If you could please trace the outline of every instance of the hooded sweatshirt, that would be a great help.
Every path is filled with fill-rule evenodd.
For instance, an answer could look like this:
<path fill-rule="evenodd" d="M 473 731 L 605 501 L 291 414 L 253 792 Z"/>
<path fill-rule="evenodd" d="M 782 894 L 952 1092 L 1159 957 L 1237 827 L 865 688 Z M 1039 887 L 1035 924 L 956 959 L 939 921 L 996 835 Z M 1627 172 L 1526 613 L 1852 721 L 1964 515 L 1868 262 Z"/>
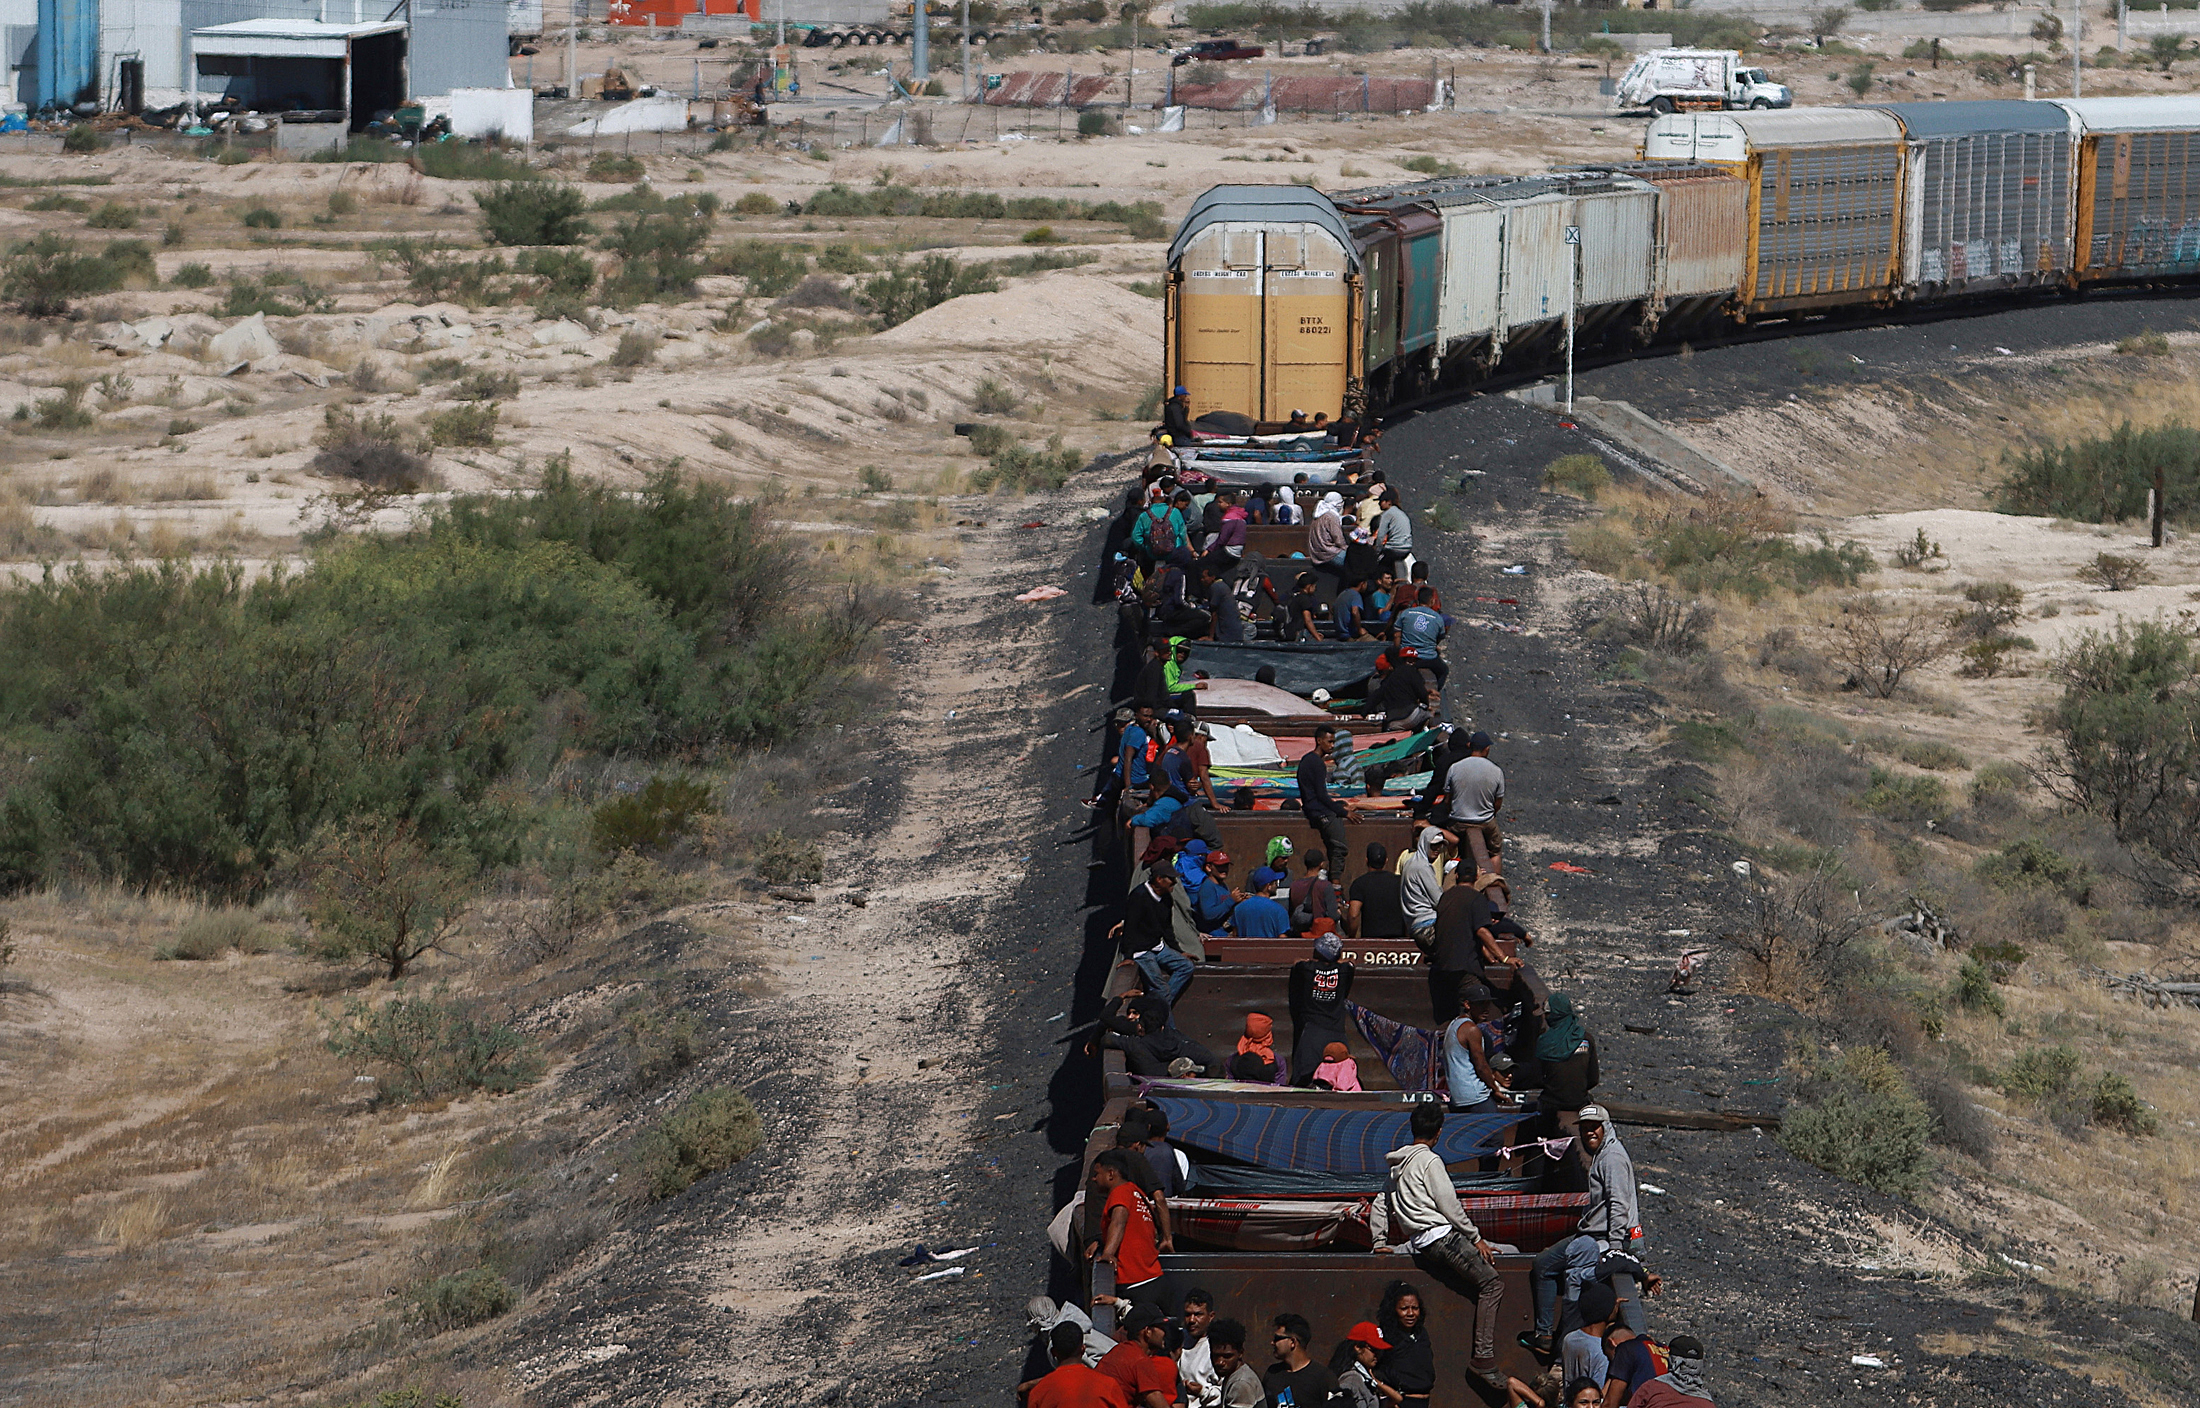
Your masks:
<path fill-rule="evenodd" d="M 1409 931 L 1427 928 L 1435 925 L 1437 908 L 1443 889 L 1434 865 L 1434 851 L 1442 836 L 1432 828 L 1425 828 L 1417 841 L 1416 848 L 1400 866 L 1401 885 L 1400 896 Z"/>
<path fill-rule="evenodd" d="M 1631 1232 L 1640 1222 L 1637 1184 L 1630 1156 L 1608 1125 L 1605 1141 L 1588 1170 L 1590 1202 L 1578 1226 L 1580 1232 L 1596 1239 L 1605 1250 L 1627 1252 L 1633 1249 Z"/>
<path fill-rule="evenodd" d="M 1393 1226 L 1402 1239 L 1410 1243 L 1437 1229 L 1453 1230 L 1478 1243 L 1482 1236 L 1464 1211 L 1443 1161 L 1431 1147 L 1416 1142 L 1386 1155 L 1389 1168 L 1384 1193 L 1374 1201 L 1370 1214 L 1374 1245 L 1379 1248 L 1388 1244 Z"/>

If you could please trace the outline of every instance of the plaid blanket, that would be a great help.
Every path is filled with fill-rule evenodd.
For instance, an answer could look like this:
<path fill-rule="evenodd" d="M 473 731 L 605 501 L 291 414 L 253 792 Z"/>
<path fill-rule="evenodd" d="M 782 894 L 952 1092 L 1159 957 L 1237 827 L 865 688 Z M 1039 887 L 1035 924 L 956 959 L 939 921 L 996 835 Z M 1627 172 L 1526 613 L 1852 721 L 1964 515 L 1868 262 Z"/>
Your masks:
<path fill-rule="evenodd" d="M 1441 1034 L 1396 1021 L 1348 1000 L 1345 1005 L 1347 1014 L 1363 1036 L 1379 1055 L 1403 1091 L 1438 1091 L 1444 1088 L 1441 1064 L 1437 1059 Z"/>
<path fill-rule="evenodd" d="M 1290 1105 L 1198 1100 L 1161 1096 L 1155 1102 L 1169 1119 L 1169 1140 L 1264 1167 L 1343 1173 L 1384 1173 L 1387 1153 L 1410 1142 L 1409 1114 L 1399 1110 L 1312 1109 Z M 1522 1118 L 1518 1114 L 1449 1115 L 1435 1149 L 1447 1163 L 1463 1161 L 1500 1146 L 1507 1131 Z"/>

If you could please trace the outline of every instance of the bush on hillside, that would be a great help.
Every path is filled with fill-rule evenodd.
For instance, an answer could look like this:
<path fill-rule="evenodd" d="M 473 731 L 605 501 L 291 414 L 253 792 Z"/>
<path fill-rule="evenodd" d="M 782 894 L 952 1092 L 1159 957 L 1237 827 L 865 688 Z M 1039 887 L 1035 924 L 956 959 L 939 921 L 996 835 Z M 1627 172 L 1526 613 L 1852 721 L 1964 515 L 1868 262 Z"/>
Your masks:
<path fill-rule="evenodd" d="M 587 200 L 578 188 L 558 182 L 501 182 L 485 192 L 477 192 L 473 198 L 483 214 L 482 231 L 489 243 L 511 246 L 570 245 L 581 243 L 589 231 L 583 213 Z"/>
<path fill-rule="evenodd" d="M 465 1004 L 440 995 L 410 995 L 400 991 L 376 1005 L 353 997 L 331 1021 L 324 1042 L 340 1059 L 380 1069 L 379 1097 L 398 1104 L 476 1090 L 507 1094 L 540 1080 L 546 1066 L 531 1040 L 510 1028 L 484 1020 Z"/>
<path fill-rule="evenodd" d="M 757 1148 L 764 1138 L 760 1118 L 746 1097 L 737 1091 L 715 1088 L 696 1093 L 650 1128 L 637 1143 L 632 1156 L 650 1198 L 660 1199 L 676 1195 L 703 1178 L 732 1166 Z"/>

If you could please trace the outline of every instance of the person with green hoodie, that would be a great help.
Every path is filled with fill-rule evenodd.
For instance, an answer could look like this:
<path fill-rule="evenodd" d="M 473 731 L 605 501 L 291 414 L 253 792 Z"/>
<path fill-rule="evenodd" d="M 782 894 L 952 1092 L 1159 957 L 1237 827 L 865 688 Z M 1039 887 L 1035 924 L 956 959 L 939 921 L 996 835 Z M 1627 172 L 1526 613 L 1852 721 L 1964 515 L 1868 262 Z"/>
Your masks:
<path fill-rule="evenodd" d="M 1542 1082 L 1537 1104 L 1549 1135 L 1557 1136 L 1577 1135 L 1580 1109 L 1589 1104 L 1600 1077 L 1596 1042 L 1585 1026 L 1570 995 L 1553 992 L 1547 1003 L 1545 1028 L 1534 1046 Z M 1587 1169 L 1588 1151 L 1577 1142 L 1572 1151 L 1576 1158 L 1576 1169 Z"/>
<path fill-rule="evenodd" d="M 1164 656 L 1163 677 L 1168 699 L 1168 707 L 1172 710 L 1192 710 L 1196 705 L 1196 691 L 1207 688 L 1207 682 L 1187 675 L 1186 667 L 1192 648 L 1187 637 L 1173 636 L 1168 639 L 1168 650 Z"/>
<path fill-rule="evenodd" d="M 1496 1366 L 1496 1333 L 1502 1317 L 1503 1283 L 1494 1265 L 1496 1253 L 1464 1211 L 1443 1160 L 1434 1147 L 1442 1132 L 1445 1112 L 1438 1105 L 1416 1104 L 1410 1117 L 1411 1143 L 1387 1154 L 1388 1169 L 1384 1192 L 1373 1201 L 1370 1218 L 1373 1244 L 1377 1252 L 1409 1251 L 1417 1267 L 1467 1300 L 1472 1308 L 1472 1343 L 1469 1369 L 1500 1395 L 1509 1391 L 1508 1377 Z M 1393 1229 L 1402 1240 L 1402 1248 L 1393 1248 L 1390 1239 Z"/>

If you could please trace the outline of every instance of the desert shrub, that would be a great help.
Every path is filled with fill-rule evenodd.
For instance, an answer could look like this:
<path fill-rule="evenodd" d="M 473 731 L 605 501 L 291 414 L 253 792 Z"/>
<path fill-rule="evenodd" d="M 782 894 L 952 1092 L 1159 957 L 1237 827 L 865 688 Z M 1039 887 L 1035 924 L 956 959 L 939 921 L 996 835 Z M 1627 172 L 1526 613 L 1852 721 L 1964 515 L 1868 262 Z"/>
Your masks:
<path fill-rule="evenodd" d="M 1828 854 L 1820 857 L 1795 879 L 1780 879 L 1757 872 L 1740 897 L 1741 924 L 1721 938 L 1747 957 L 1759 978 L 1778 983 L 1795 982 L 1813 986 L 1841 976 L 1850 963 L 1854 944 L 1873 928 L 1874 920 L 1864 907 L 1862 891 L 1841 868 L 1838 858 Z"/>
<path fill-rule="evenodd" d="M 435 414 L 428 420 L 428 431 L 432 443 L 438 446 L 469 447 L 494 447 L 499 409 L 494 403 L 475 403 L 455 406 Z"/>
<path fill-rule="evenodd" d="M 402 977 L 410 963 L 439 946 L 455 929 L 472 898 L 474 862 L 464 851 L 434 846 L 412 824 L 368 815 L 343 825 L 331 824 L 316 838 L 300 866 L 309 888 L 312 933 L 304 948 L 312 956 L 335 964 L 367 959 L 384 968 L 391 981 Z"/>
<path fill-rule="evenodd" d="M 1946 787 L 1940 780 L 1930 777 L 1896 773 L 1876 766 L 1869 773 L 1870 786 L 1859 800 L 1860 805 L 1900 823 L 1916 824 L 1945 813 L 1947 801 Z"/>
<path fill-rule="evenodd" d="M 329 214 L 334 217 L 346 217 L 356 214 L 360 208 L 359 198 L 350 191 L 339 189 L 331 192 L 327 200 Z"/>
<path fill-rule="evenodd" d="M 1943 771 L 1963 769 L 1970 766 L 1970 760 L 1961 750 L 1941 740 L 1927 739 L 1905 739 L 1898 742 L 1894 749 L 1895 755 L 1905 763 L 1930 771 Z"/>
<path fill-rule="evenodd" d="M 516 397 L 520 391 L 520 380 L 516 372 L 499 372 L 483 368 L 475 370 L 460 378 L 451 391 L 453 398 L 465 401 L 488 401 Z"/>
<path fill-rule="evenodd" d="M 850 276 L 871 271 L 871 261 L 855 245 L 848 243 L 835 243 L 825 247 L 817 256 L 818 267 L 826 272 Z"/>
<path fill-rule="evenodd" d="M 209 265 L 194 260 L 181 265 L 168 281 L 172 286 L 185 289 L 197 289 L 210 286 L 217 280 Z"/>
<path fill-rule="evenodd" d="M 638 1140 L 632 1156 L 650 1197 L 660 1199 L 676 1195 L 703 1178 L 726 1169 L 755 1150 L 763 1141 L 761 1120 L 746 1097 L 737 1091 L 716 1088 L 698 1092 L 657 1122 Z"/>
<path fill-rule="evenodd" d="M 1978 808 L 1982 803 L 1999 806 L 2014 803 L 2031 786 L 2032 778 L 2030 772 L 2020 765 L 1999 760 L 1982 765 L 1973 775 L 1970 790 L 1972 805 Z"/>
<path fill-rule="evenodd" d="M 1845 600 L 1839 614 L 1828 620 L 1820 631 L 1829 657 L 1848 670 L 1851 684 L 1878 698 L 1890 698 L 1911 674 L 1946 657 L 1954 647 L 1941 614 L 1924 606 L 1908 606 L 1867 594 Z"/>
<path fill-rule="evenodd" d="M 135 228 L 139 222 L 140 216 L 137 208 L 108 200 L 93 210 L 87 218 L 86 224 L 89 228 L 126 230 Z"/>
<path fill-rule="evenodd" d="M 62 145 L 64 151 L 74 154 L 91 154 L 106 150 L 109 145 L 109 138 L 87 123 L 73 123 L 64 134 Z"/>
<path fill-rule="evenodd" d="M 1063 445 L 1063 437 L 1058 433 L 1050 437 L 1044 448 L 1033 448 L 1016 439 L 993 452 L 987 464 L 969 477 L 970 487 L 981 492 L 991 492 L 997 489 L 1025 492 L 1047 491 L 1059 488 L 1085 463 L 1082 451 Z"/>
<path fill-rule="evenodd" d="M 638 792 L 617 796 L 598 805 L 591 814 L 591 841 L 599 852 L 609 856 L 628 849 L 659 850 L 682 838 L 696 817 L 711 806 L 710 787 L 693 779 L 653 775 Z"/>
<path fill-rule="evenodd" d="M 2013 635 L 1998 635 L 1972 641 L 1962 647 L 1961 654 L 1964 663 L 1957 668 L 1957 674 L 1966 678 L 1996 678 L 2006 673 L 2013 673 L 2011 658 L 2021 653 L 2038 649 L 2036 643 L 2028 637 Z"/>
<path fill-rule="evenodd" d="M 90 209 L 89 202 L 58 192 L 53 192 L 33 200 L 25 207 L 29 210 L 42 213 L 65 211 L 82 213 Z"/>
<path fill-rule="evenodd" d="M 702 212 L 668 213 L 636 213 L 614 223 L 602 240 L 603 247 L 617 254 L 622 262 L 618 274 L 606 282 L 605 298 L 616 306 L 690 296 L 706 266 L 697 257 L 708 240 L 712 217 Z"/>
<path fill-rule="evenodd" d="M 594 181 L 632 182 L 642 180 L 646 175 L 646 167 L 640 159 L 626 154 L 611 152 L 599 152 L 592 157 L 587 167 L 587 178 Z"/>
<path fill-rule="evenodd" d="M 751 293 L 763 297 L 777 297 L 795 286 L 808 271 L 808 261 L 801 251 L 786 245 L 748 239 L 712 251 L 707 267 L 711 273 L 746 278 Z"/>
<path fill-rule="evenodd" d="M 734 214 L 741 215 L 767 215 L 780 213 L 781 203 L 765 193 L 752 191 L 744 194 L 731 207 Z"/>
<path fill-rule="evenodd" d="M 0 294 L 15 303 L 26 316 L 57 317 L 67 313 L 73 299 L 119 289 L 126 275 L 102 253 L 84 254 L 72 240 L 47 232 L 15 246 L 0 265 Z"/>
<path fill-rule="evenodd" d="M 1596 500 L 1600 492 L 1610 486 L 1612 476 L 1600 456 L 1589 454 L 1576 454 L 1559 457 L 1544 468 L 1542 481 L 1545 488 L 1575 495 L 1591 502 Z"/>
<path fill-rule="evenodd" d="M 1892 549 L 1891 557 L 1897 566 L 1907 569 L 1918 569 L 1935 560 L 1945 560 L 1945 554 L 1937 541 L 1928 538 L 1922 526 L 1916 529 L 1913 539 Z"/>
<path fill-rule="evenodd" d="M 853 309 L 855 299 L 838 281 L 824 274 L 811 274 L 782 297 L 780 301 L 782 307 L 805 308 Z"/>
<path fill-rule="evenodd" d="M 979 381 L 973 392 L 970 403 L 974 412 L 983 415 L 1013 416 L 1023 408 L 1021 398 L 1010 388 L 992 378 L 984 378 Z"/>
<path fill-rule="evenodd" d="M 2022 589 L 2009 582 L 1970 583 L 1962 591 L 1966 606 L 1950 613 L 1948 626 L 1966 636 L 1983 640 L 2003 634 L 2021 618 L 2024 598 Z"/>
<path fill-rule="evenodd" d="M 2125 591 L 2136 585 L 2152 580 L 2152 571 L 2141 558 L 2099 552 L 2090 563 L 2080 566 L 2076 574 L 2080 579 L 2108 591 Z"/>
<path fill-rule="evenodd" d="M 507 1094 L 540 1080 L 546 1065 L 530 1039 L 508 1027 L 489 1022 L 464 1003 L 448 1000 L 440 993 L 414 996 L 400 991 L 376 1005 L 353 997 L 331 1021 L 324 1042 L 339 1058 L 387 1072 L 378 1080 L 381 1098 L 401 1103 L 475 1090 Z"/>
<path fill-rule="evenodd" d="M 589 231 L 583 214 L 587 200 L 578 188 L 565 184 L 540 181 L 503 182 L 473 196 L 482 214 L 482 233 L 490 243 L 509 246 L 532 245 L 571 245 L 581 243 Z"/>
<path fill-rule="evenodd" d="M 2141 430 L 2126 421 L 2108 435 L 2066 444 L 2045 444 L 2019 454 L 2003 454 L 2003 477 L 1995 489 L 1996 507 L 2004 512 L 2108 523 L 2143 516 L 2157 469 L 2163 474 L 2165 513 L 2182 520 L 2200 506 L 2200 430 L 2173 420 Z"/>
<path fill-rule="evenodd" d="M 975 293 L 998 291 L 998 281 L 984 266 L 965 266 L 947 255 L 926 255 L 914 265 L 901 266 L 866 280 L 859 291 L 860 299 L 886 327 L 892 327 L 953 298 Z"/>
<path fill-rule="evenodd" d="M 428 461 L 408 448 L 394 418 L 385 414 L 356 415 L 349 407 L 333 404 L 324 409 L 324 427 L 314 440 L 319 452 L 306 465 L 308 473 L 343 478 L 380 492 L 415 493 L 428 485 L 430 477 Z"/>
<path fill-rule="evenodd" d="M 1662 585 L 1641 581 L 1623 587 L 1613 617 L 1631 642 L 1645 649 L 1667 654 L 1690 655 L 1702 652 L 1715 616 L 1710 606 L 1675 595 Z"/>
<path fill-rule="evenodd" d="M 611 366 L 622 368 L 646 365 L 653 360 L 661 344 L 661 337 L 653 332 L 631 329 L 623 332 L 609 360 Z"/>
<path fill-rule="evenodd" d="M 776 829 L 767 833 L 754 844 L 751 859 L 758 877 L 769 884 L 816 884 L 822 881 L 824 873 L 823 853 L 815 843 L 794 837 Z"/>
<path fill-rule="evenodd" d="M 1583 560 L 1601 571 L 1633 575 L 1644 569 L 1666 576 L 1688 592 L 1731 595 L 1755 601 L 1780 588 L 1804 593 L 1825 586 L 1850 586 L 1875 565 L 1869 551 L 1852 541 L 1837 546 L 1822 538 L 1816 546 L 1799 546 L 1790 536 L 1793 521 L 1764 500 L 1715 493 L 1686 503 L 1657 500 L 1610 515 L 1597 525 L 1577 525 L 1569 540 Z"/>
<path fill-rule="evenodd" d="M 874 493 L 890 492 L 894 486 L 893 478 L 875 465 L 865 465 L 860 468 L 858 474 L 858 495 Z"/>
<path fill-rule="evenodd" d="M 2089 1114 L 2092 1122 L 2136 1136 L 2153 1136 L 2159 1131 L 2158 1114 L 2140 1098 L 2128 1078 L 2117 1072 L 2103 1072 L 2094 1084 L 2089 1101 Z"/>
<path fill-rule="evenodd" d="M 256 205 L 247 209 L 241 217 L 242 224 L 247 228 L 276 229 L 283 225 L 283 218 L 280 213 L 262 205 Z"/>
<path fill-rule="evenodd" d="M 628 1012 L 624 1026 L 624 1042 L 633 1063 L 636 1084 L 645 1088 L 654 1086 L 696 1063 L 705 1047 L 699 1019 L 692 1013 L 642 1009 Z"/>
<path fill-rule="evenodd" d="M 2130 356 L 2168 356 L 2172 350 L 2167 336 L 2157 330 L 2143 330 L 2139 333 L 2122 339 L 2115 345 L 2116 354 Z"/>
<path fill-rule="evenodd" d="M 2194 643 L 2181 627 L 2147 620 L 2081 636 L 2054 664 L 2063 689 L 2041 721 L 2053 742 L 2042 774 L 2059 797 L 2104 819 L 2120 843 L 2144 847 L 2186 875 L 2200 873 L 2200 691 L 2196 691 Z"/>
<path fill-rule="evenodd" d="M 2067 1044 L 2030 1048 L 2012 1058 L 1997 1075 L 1996 1083 L 2009 1094 L 2038 1099 L 2045 1099 L 2063 1094 L 2077 1075 L 2081 1064 L 2078 1052 Z"/>
<path fill-rule="evenodd" d="M 1167 232 L 1159 202 L 1087 202 L 1046 196 L 1005 196 L 990 192 L 951 190 L 928 193 L 897 184 L 858 190 L 835 183 L 807 199 L 801 213 L 814 216 L 843 217 L 880 216 L 917 217 L 932 220 L 969 219 L 981 220 L 1074 221 L 1121 224 L 1133 238 L 1159 239 Z"/>
<path fill-rule="evenodd" d="M 1836 1176 L 1893 1196 L 1908 1197 L 1923 1188 L 1934 1167 L 1928 1145 L 1934 1129 L 1932 1114 L 1882 1052 L 1877 1063 L 1853 1062 L 1825 1068 L 1783 1115 L 1779 1141 L 1787 1150 Z"/>
<path fill-rule="evenodd" d="M 90 385 L 82 378 L 70 378 L 62 383 L 54 395 L 38 399 L 31 407 L 31 419 L 41 430 L 56 431 L 84 430 L 94 424 L 95 416 L 83 403 Z"/>
<path fill-rule="evenodd" d="M 519 1294 L 502 1275 L 488 1267 L 476 1267 L 466 1271 L 437 1277 L 418 1290 L 413 1301 L 413 1313 L 420 1327 L 432 1335 L 478 1324 L 508 1312 L 518 1304 Z"/>
<path fill-rule="evenodd" d="M 1979 859 L 1972 872 L 1980 881 L 2004 889 L 2035 888 L 2051 890 L 2082 906 L 2090 902 L 2094 881 L 2091 867 L 2082 861 L 2072 859 L 2037 839 L 2027 838 L 2012 842 L 1997 853 Z"/>
<path fill-rule="evenodd" d="M 232 948 L 247 954 L 266 952 L 267 944 L 263 926 L 248 909 L 219 908 L 199 911 L 181 924 L 173 939 L 155 949 L 154 958 L 164 960 L 203 961 L 217 957 Z"/>
<path fill-rule="evenodd" d="M 1953 985 L 1951 995 L 1956 1005 L 1966 1011 L 1987 1012 L 1996 1017 L 2005 1016 L 2005 1002 L 1998 991 L 1988 965 L 1968 955 L 1963 961 Z"/>

